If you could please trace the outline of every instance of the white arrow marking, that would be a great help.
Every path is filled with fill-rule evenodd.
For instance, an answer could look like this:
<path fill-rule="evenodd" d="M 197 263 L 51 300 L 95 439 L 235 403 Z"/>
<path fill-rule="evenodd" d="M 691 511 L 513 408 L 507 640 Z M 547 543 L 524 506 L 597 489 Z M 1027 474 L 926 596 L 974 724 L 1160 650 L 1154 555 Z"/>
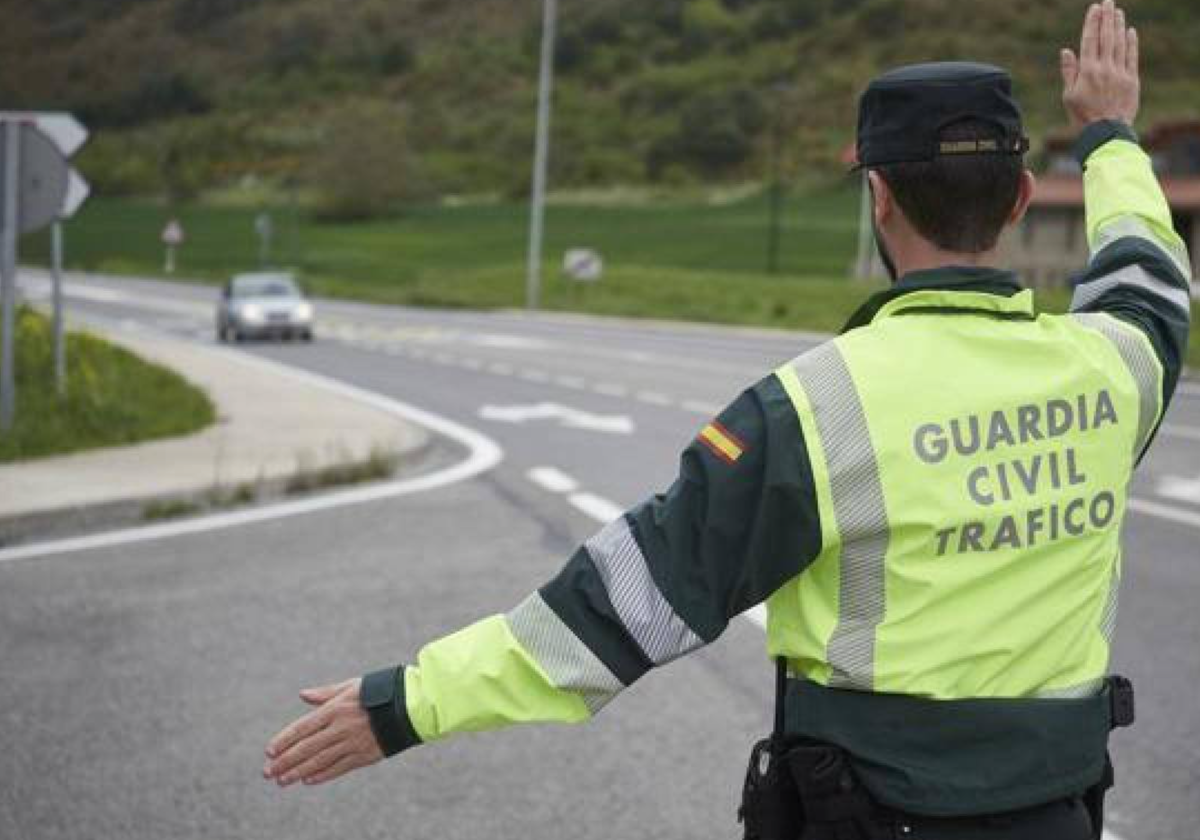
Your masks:
<path fill-rule="evenodd" d="M 563 427 L 613 434 L 633 434 L 635 425 L 630 417 L 622 415 L 597 415 L 554 403 L 541 403 L 528 406 L 484 406 L 480 411 L 480 415 L 483 419 L 516 424 L 540 420 L 558 420 Z"/>
<path fill-rule="evenodd" d="M 1162 497 L 1196 504 L 1200 504 L 1200 477 L 1190 479 L 1169 475 L 1161 478 L 1157 483 L 1156 494 Z"/>

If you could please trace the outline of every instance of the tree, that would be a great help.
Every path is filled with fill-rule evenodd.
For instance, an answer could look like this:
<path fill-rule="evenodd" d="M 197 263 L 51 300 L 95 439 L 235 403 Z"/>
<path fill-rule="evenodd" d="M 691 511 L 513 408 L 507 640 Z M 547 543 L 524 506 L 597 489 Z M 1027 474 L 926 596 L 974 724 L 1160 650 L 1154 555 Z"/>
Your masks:
<path fill-rule="evenodd" d="M 357 105 L 343 111 L 327 130 L 327 136 L 312 169 L 312 184 L 318 193 L 317 212 L 321 218 L 341 221 L 360 220 L 383 216 L 395 211 L 400 202 L 420 197 L 427 191 L 418 174 L 408 143 L 404 118 L 393 105 Z"/>

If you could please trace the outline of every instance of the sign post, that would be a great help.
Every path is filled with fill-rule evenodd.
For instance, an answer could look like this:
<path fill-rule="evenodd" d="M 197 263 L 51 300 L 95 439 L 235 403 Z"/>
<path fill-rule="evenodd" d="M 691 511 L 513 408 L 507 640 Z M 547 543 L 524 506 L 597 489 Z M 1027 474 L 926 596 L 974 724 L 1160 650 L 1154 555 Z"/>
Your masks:
<path fill-rule="evenodd" d="M 63 222 L 57 219 L 51 226 L 51 264 L 53 297 L 52 301 L 53 311 L 53 342 L 56 390 L 60 398 L 66 395 L 66 375 L 62 275 L 63 249 Z"/>
<path fill-rule="evenodd" d="M 532 178 L 530 231 L 527 274 L 526 303 L 528 309 L 535 310 L 539 307 L 546 186 L 550 136 L 551 100 L 553 82 L 555 32 L 557 16 L 557 0 L 543 0 L 543 22 L 540 61 L 534 169 Z"/>
<path fill-rule="evenodd" d="M 185 242 L 186 236 L 183 228 L 178 219 L 171 218 L 161 234 L 161 239 L 166 247 L 164 270 L 169 275 L 174 273 L 176 269 L 176 249 Z"/>
<path fill-rule="evenodd" d="M 51 233 L 51 264 L 53 288 L 53 325 L 56 389 L 59 397 L 65 397 L 67 384 L 65 337 L 65 320 L 63 300 L 63 250 L 64 222 L 73 216 L 82 205 L 90 193 L 90 186 L 72 169 L 70 173 L 67 196 L 60 217 L 53 222 Z"/>
<path fill-rule="evenodd" d="M 3 183 L 3 228 L 0 235 L 0 334 L 2 341 L 0 348 L 0 431 L 8 431 L 13 425 L 16 407 L 14 354 L 15 350 L 15 308 L 18 223 L 17 216 L 19 190 L 21 125 L 14 121 L 0 123 L 4 134 Z"/>
<path fill-rule="evenodd" d="M 0 367 L 0 432 L 10 431 L 15 421 L 17 396 L 15 386 L 16 274 L 19 235 L 35 231 L 73 214 L 88 196 L 87 183 L 71 168 L 68 160 L 86 141 L 88 133 L 71 115 L 62 113 L 0 112 L 0 142 L 3 146 L 0 188 Z M 55 225 L 54 240 L 56 378 L 66 371 L 62 355 L 61 252 L 61 233 Z"/>
<path fill-rule="evenodd" d="M 260 267 L 265 268 L 269 265 L 272 241 L 274 232 L 274 225 L 270 213 L 264 211 L 255 218 L 255 229 L 260 241 L 259 259 Z"/>

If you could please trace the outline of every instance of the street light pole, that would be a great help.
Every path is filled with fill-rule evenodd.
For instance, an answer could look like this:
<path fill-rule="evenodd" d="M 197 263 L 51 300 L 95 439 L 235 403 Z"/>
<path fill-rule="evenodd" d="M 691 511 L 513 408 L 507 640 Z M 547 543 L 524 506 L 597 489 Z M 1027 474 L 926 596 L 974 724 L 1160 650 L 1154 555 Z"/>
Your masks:
<path fill-rule="evenodd" d="M 5 132 L 3 171 L 3 229 L 0 235 L 0 345 L 0 432 L 8 432 L 14 424 L 16 408 L 15 371 L 15 339 L 16 323 L 15 312 L 18 221 L 18 204 L 20 165 L 21 124 L 15 120 L 0 121 L 0 130 Z"/>
<path fill-rule="evenodd" d="M 550 103 L 553 81 L 553 61 L 557 0 L 543 0 L 543 27 L 541 48 L 534 166 L 532 180 L 531 210 L 526 297 L 527 308 L 534 311 L 539 306 L 544 220 L 544 210 L 549 150 Z"/>
<path fill-rule="evenodd" d="M 778 270 L 781 207 L 782 201 L 782 187 L 780 179 L 781 129 L 781 121 L 777 112 L 773 134 L 771 163 L 771 174 L 772 182 L 770 194 L 768 252 L 768 273 L 775 274 Z"/>
<path fill-rule="evenodd" d="M 769 215 L 767 271 L 772 274 L 777 273 L 779 266 L 779 258 L 783 196 L 783 186 L 781 176 L 781 163 L 783 140 L 785 96 L 793 89 L 787 82 L 779 82 L 772 86 L 775 94 L 774 124 L 772 130 L 771 153 L 771 183 L 769 199 Z"/>

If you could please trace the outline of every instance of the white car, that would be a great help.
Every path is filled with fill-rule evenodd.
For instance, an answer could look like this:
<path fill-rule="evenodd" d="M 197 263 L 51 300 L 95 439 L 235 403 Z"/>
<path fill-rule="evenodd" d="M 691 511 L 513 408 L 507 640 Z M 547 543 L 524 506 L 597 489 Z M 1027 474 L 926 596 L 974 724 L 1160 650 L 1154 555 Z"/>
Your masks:
<path fill-rule="evenodd" d="M 234 340 L 239 341 L 249 338 L 313 339 L 314 308 L 290 273 L 274 272 L 236 274 L 223 288 L 217 311 L 217 336 L 220 341 Z"/>

